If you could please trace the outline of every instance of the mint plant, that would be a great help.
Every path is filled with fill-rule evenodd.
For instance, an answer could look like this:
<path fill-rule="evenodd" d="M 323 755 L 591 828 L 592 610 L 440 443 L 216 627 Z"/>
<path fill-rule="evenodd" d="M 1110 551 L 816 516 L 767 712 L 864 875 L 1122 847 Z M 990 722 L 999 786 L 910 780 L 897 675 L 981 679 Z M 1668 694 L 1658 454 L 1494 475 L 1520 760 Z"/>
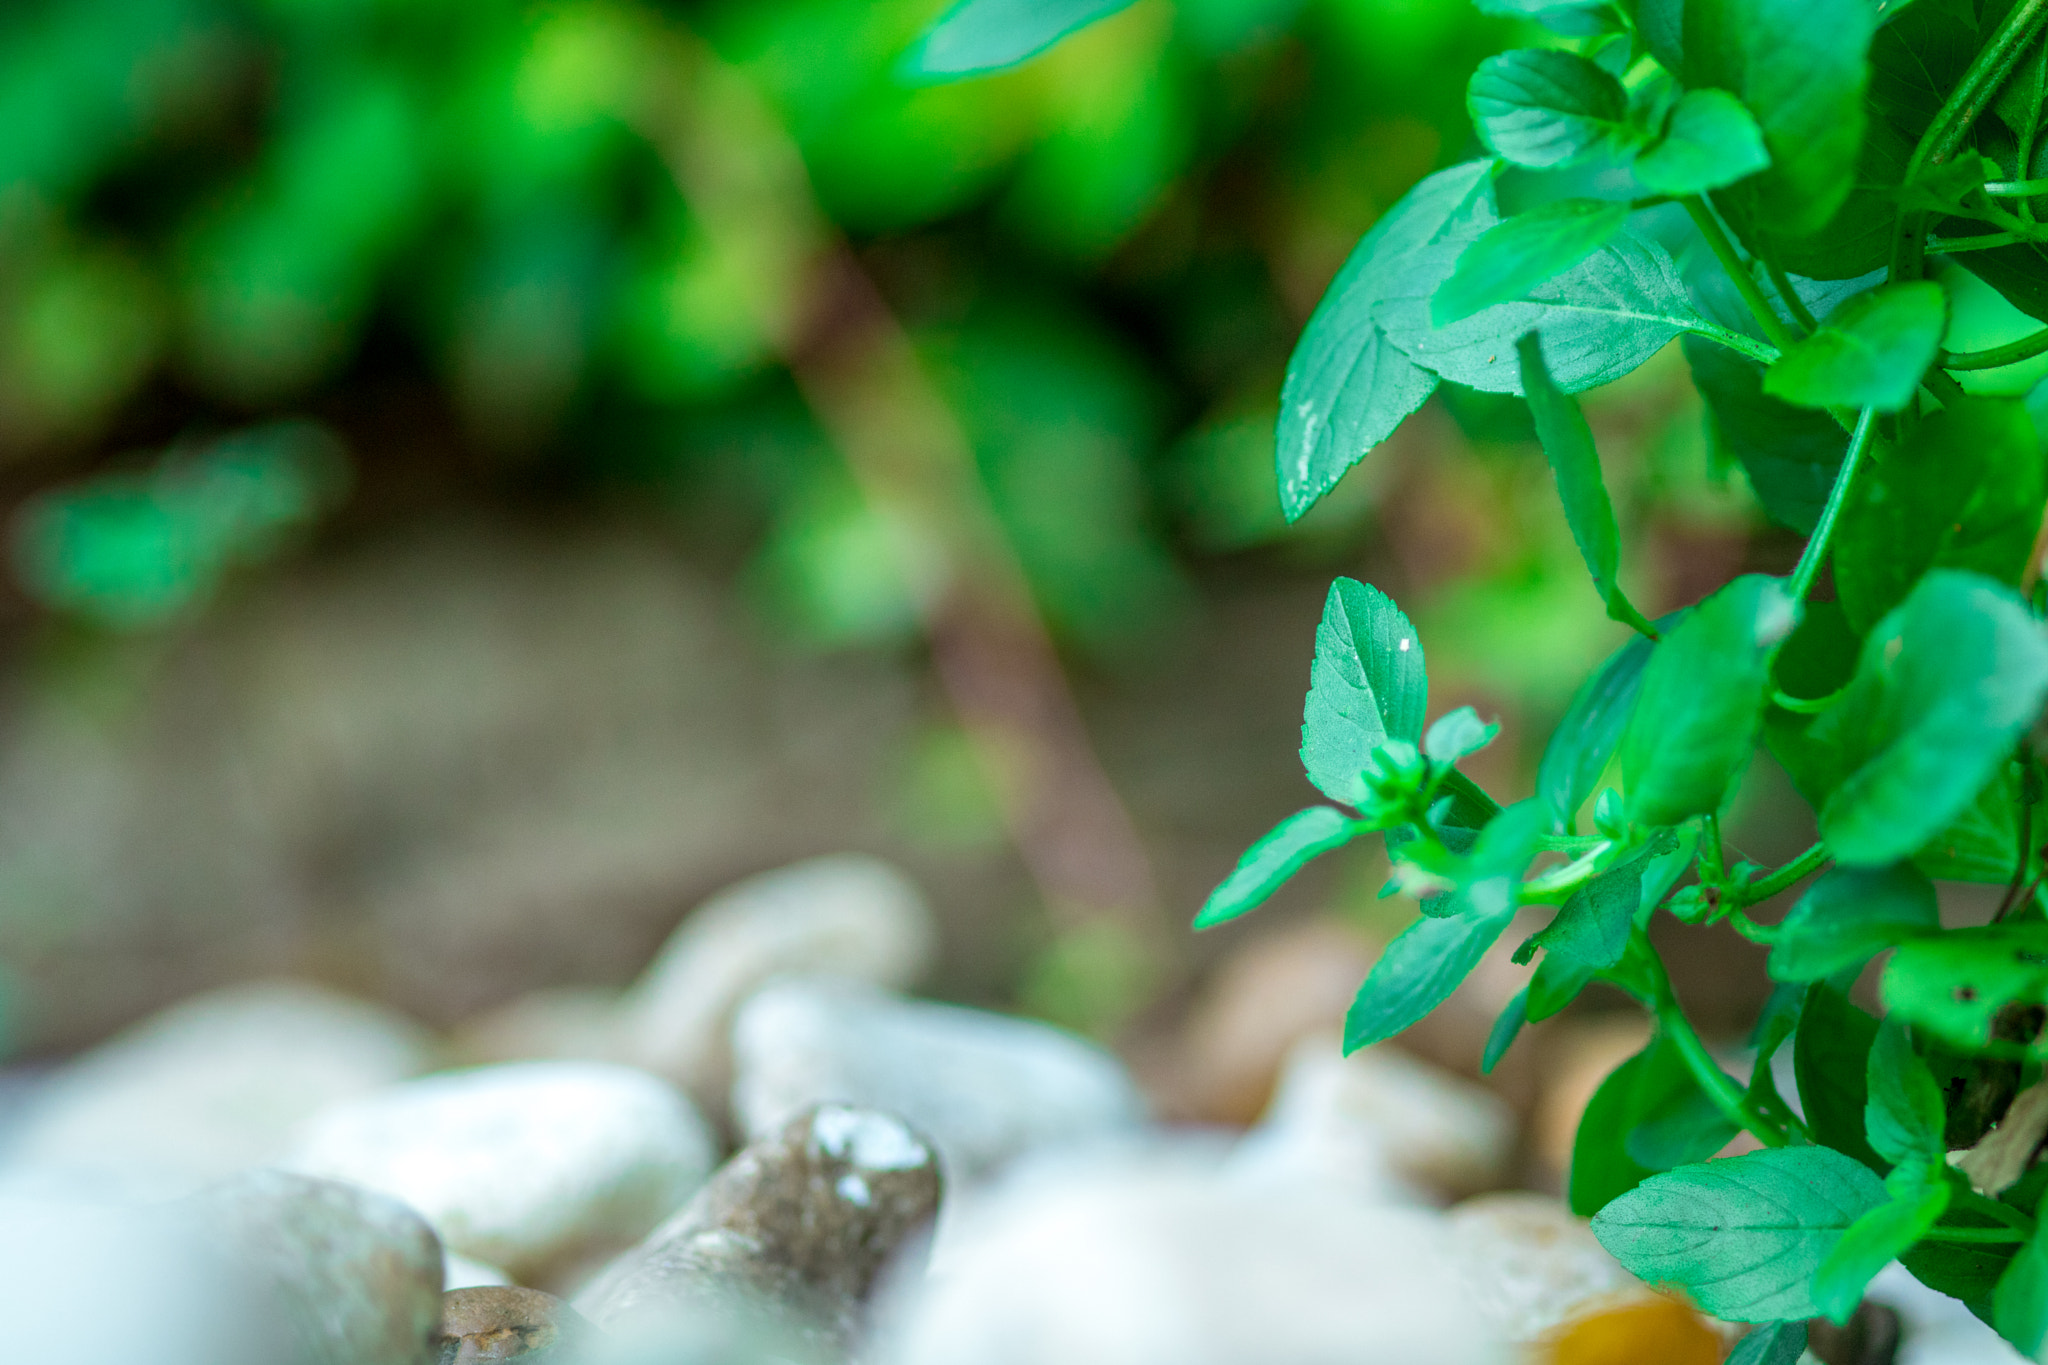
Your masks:
<path fill-rule="evenodd" d="M 1374 833 L 1386 839 L 1394 888 L 1420 899 L 1422 915 L 1386 947 L 1348 1013 L 1347 1050 L 1390 1039 L 1435 1009 L 1528 907 L 1551 913 L 1513 954 L 1530 978 L 1492 1032 L 1483 1065 L 1598 980 L 1633 996 L 1655 1021 L 1654 1038 L 1592 1097 L 1574 1149 L 1567 1196 L 1625 1266 L 1727 1320 L 1766 1324 L 1737 1351 L 1744 1360 L 1795 1358 L 1809 1318 L 1847 1320 L 1875 1272 L 1893 1260 L 1967 1304 L 2030 1358 L 2048 1358 L 2048 1166 L 2033 1164 L 2048 1122 L 2013 1107 L 2048 1057 L 2048 950 L 2039 730 L 2048 683 L 2039 568 L 2048 482 L 2034 398 L 2000 397 L 2003 368 L 2048 351 L 2048 328 L 1986 351 L 1944 349 L 1957 283 L 1973 275 L 2026 314 L 2048 321 L 2047 0 L 1479 0 L 1481 8 L 1547 27 L 1544 44 L 1487 58 L 1471 78 L 1468 107 L 1482 154 L 1426 177 L 1364 237 L 1307 325 L 1286 375 L 1277 434 L 1279 499 L 1298 518 L 1446 382 L 1525 398 L 1600 601 L 1636 634 L 1586 681 L 1543 752 L 1532 797 L 1504 806 L 1458 768 L 1495 733 L 1467 708 L 1429 720 L 1424 642 L 1395 602 L 1369 584 L 1337 580 L 1316 636 L 1301 758 L 1328 803 L 1291 815 L 1252 847 L 1199 912 L 1197 929 L 1244 916 L 1312 859 Z M 1790 576 L 1742 575 L 1694 605 L 1652 622 L 1620 589 L 1621 541 L 1591 434 L 1572 396 L 1627 373 L 1678 340 L 1721 447 L 1743 466 L 1766 512 L 1808 538 Z M 1746 1077 L 1729 1074 L 1686 1017 L 1647 930 L 1658 914 L 1732 927 L 1768 948 L 1772 994 Z M 963 0 L 908 60 L 927 77 L 1015 62 L 1114 6 L 1075 0 Z M 1781 868 L 1731 861 L 1718 821 L 1761 744 L 1816 810 L 1820 841 Z M 1994 924 L 1944 928 L 1933 878 L 2004 885 Z M 1849 984 L 1886 950 L 1881 1023 L 1851 1003 Z M 1793 911 L 1773 926 L 1751 910 L 1811 878 Z M 1800 1104 L 1780 1094 L 1771 1062 L 1790 1048 Z M 1760 1150 L 1711 1160 L 1740 1131 Z"/>

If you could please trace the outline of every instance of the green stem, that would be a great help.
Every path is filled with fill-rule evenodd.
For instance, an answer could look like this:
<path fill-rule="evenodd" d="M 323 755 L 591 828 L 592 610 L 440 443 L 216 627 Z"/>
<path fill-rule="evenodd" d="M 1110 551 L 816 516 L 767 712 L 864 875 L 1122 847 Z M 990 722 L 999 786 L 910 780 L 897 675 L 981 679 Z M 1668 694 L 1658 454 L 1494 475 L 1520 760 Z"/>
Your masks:
<path fill-rule="evenodd" d="M 1967 396 L 1966 392 L 1956 380 L 1937 367 L 1928 371 L 1921 381 L 1922 385 L 1942 406 L 1951 408 Z"/>
<path fill-rule="evenodd" d="M 2000 346 L 1977 351 L 1957 353 L 1942 353 L 1937 362 L 1940 368 L 1952 370 L 1970 370 L 1991 369 L 2029 359 L 2048 351 L 2048 328 Z"/>
<path fill-rule="evenodd" d="M 1781 351 L 1790 347 L 1797 340 L 1771 306 L 1716 215 L 1702 196 L 1687 196 L 1682 202 L 1718 260 L 1771 343 Z M 2036 0 L 2047 5 L 2048 0 Z"/>
<path fill-rule="evenodd" d="M 1817 870 L 1827 862 L 1829 857 L 1825 844 L 1817 842 L 1788 863 L 1740 888 L 1741 902 L 1745 906 L 1759 903 L 1790 887 Z"/>
<path fill-rule="evenodd" d="M 1808 715 L 1817 714 L 1829 708 L 1839 699 L 1846 687 L 1817 698 L 1797 698 L 1774 687 L 1771 702 L 1782 709 L 1795 714 Z"/>
<path fill-rule="evenodd" d="M 1767 946 L 1775 944 L 1779 935 L 1778 926 L 1759 924 L 1742 911 L 1738 909 L 1731 912 L 1727 920 L 1741 935 L 1752 942 Z"/>
<path fill-rule="evenodd" d="M 1854 479 L 1871 439 L 1876 417 L 1875 408 L 1865 408 L 1860 415 L 1820 518 L 1793 572 L 1789 589 L 1796 604 L 1804 604 L 1825 560 L 1832 534 Z"/>
<path fill-rule="evenodd" d="M 1913 186 L 1928 167 L 1946 162 L 1955 154 L 1978 116 L 1988 106 L 2048 17 L 2048 0 L 2019 0 L 1979 52 L 1927 127 L 1908 162 L 1900 183 Z M 1926 212 L 1918 211 L 1900 215 L 1889 277 L 1894 281 L 1919 278 L 1923 272 Z"/>
<path fill-rule="evenodd" d="M 1793 317 L 1808 335 L 1818 329 L 1818 323 L 1793 286 L 1786 271 L 1774 261 L 1764 258 L 1764 263 L 1778 293 Z"/>
<path fill-rule="evenodd" d="M 1754 1135 L 1766 1147 L 1788 1146 L 1788 1134 L 1757 1110 L 1739 1084 L 1722 1069 L 1692 1027 L 1672 992 L 1659 962 L 1659 993 L 1655 1011 L 1659 1025 L 1671 1039 L 1700 1087 L 1730 1122 Z"/>
<path fill-rule="evenodd" d="M 1959 1185 L 1952 1189 L 1951 1208 L 1957 1211 L 1966 1210 L 1996 1219 L 2031 1237 L 2037 1222 L 2023 1211 Z"/>
<path fill-rule="evenodd" d="M 2016 231 L 1952 238 L 1929 236 L 1926 243 L 1926 251 L 1935 254 L 1950 254 L 1995 248 L 2013 244 L 2026 239 L 2022 234 Z"/>
<path fill-rule="evenodd" d="M 2015 1228 L 1969 1228 L 1936 1226 L 1923 1235 L 1926 1240 L 1960 1243 L 2014 1243 L 2029 1241 L 2029 1235 Z"/>
<path fill-rule="evenodd" d="M 1718 343 L 1762 365 L 1767 365 L 1776 360 L 1780 353 L 1780 348 L 1766 344 L 1742 333 L 1701 320 L 1688 324 L 1685 330 Z"/>
<path fill-rule="evenodd" d="M 2048 193 L 2048 179 L 1996 182 L 1986 182 L 1982 187 L 1985 193 L 1997 197 L 2025 198 Z"/>

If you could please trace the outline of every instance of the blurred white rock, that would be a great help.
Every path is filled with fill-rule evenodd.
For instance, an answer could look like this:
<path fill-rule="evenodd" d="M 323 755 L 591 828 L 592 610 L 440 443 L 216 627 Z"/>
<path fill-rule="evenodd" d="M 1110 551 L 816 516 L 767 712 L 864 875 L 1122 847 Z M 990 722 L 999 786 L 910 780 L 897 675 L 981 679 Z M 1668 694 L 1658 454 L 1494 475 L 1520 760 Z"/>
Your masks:
<path fill-rule="evenodd" d="M 227 1346 L 223 1286 L 196 1243 L 179 1228 L 154 1214 L 81 1199 L 9 1192 L 0 1195 L 0 1315 L 8 1365 L 126 1365 L 143 1358 L 155 1365 L 233 1365 L 237 1357 Z"/>
<path fill-rule="evenodd" d="M 448 1046 L 452 1061 L 469 1065 L 535 1060 L 624 1061 L 627 1048 L 618 990 L 590 987 L 554 987 L 536 990 L 463 1022 L 455 1030 Z"/>
<path fill-rule="evenodd" d="M 150 1018 L 49 1074 L 26 1095 L 0 1146 L 0 1163 L 150 1197 L 173 1197 L 285 1154 L 298 1126 L 321 1109 L 417 1074 L 432 1064 L 432 1042 L 421 1028 L 388 1008 L 302 982 L 278 981 L 240 985 L 195 996 Z"/>
<path fill-rule="evenodd" d="M 916 886 L 892 866 L 866 855 L 836 855 L 807 860 L 739 882 L 712 897 L 685 918 L 627 996 L 621 1011 L 627 1057 L 677 1082 L 707 1103 L 723 1105 L 731 1083 L 730 1031 L 734 1013 L 748 996 L 778 975 L 833 975 L 888 988 L 907 988 L 920 979 L 934 958 L 936 931 L 931 911 Z"/>
<path fill-rule="evenodd" d="M 308 1125 L 289 1165 L 302 1172 L 355 1182 L 400 1198 L 425 1214 L 450 1250 L 498 1266 L 523 1283 L 547 1268 L 632 1244 L 687 1199 L 704 1182 L 716 1159 L 715 1139 L 693 1105 L 665 1081 L 632 1068 L 593 1062 L 525 1062 L 442 1073 L 399 1085 L 321 1113 Z"/>
<path fill-rule="evenodd" d="M 239 1324 L 250 1334 L 251 1360 L 290 1365 L 429 1365 L 436 1360 L 443 1288 L 443 1252 L 432 1230 L 415 1211 L 396 1200 L 357 1186 L 270 1169 L 246 1173 L 183 1201 L 177 1212 L 192 1221 L 208 1250 L 241 1284 Z"/>
<path fill-rule="evenodd" d="M 1450 1197 L 1495 1185 L 1503 1179 L 1516 1137 L 1512 1110 L 1490 1091 L 1387 1044 L 1344 1055 L 1337 1035 L 1314 1034 L 1292 1047 L 1273 1100 L 1258 1125 L 1247 1134 L 1233 1163 L 1246 1172 L 1342 1186 L 1361 1194 L 1396 1198 L 1418 1186 Z"/>
<path fill-rule="evenodd" d="M 1327 1365 L 1506 1365 L 1510 1358 L 1449 1263 L 1441 1214 L 1375 1205 L 1327 1191 L 1252 1189 L 1219 1178 L 1213 1164 L 1139 1152 L 1129 1161 L 1032 1163 L 1025 1178 L 1007 1179 L 965 1209 L 946 1234 L 929 1279 L 893 1282 L 880 1309 L 878 1340 L 871 1356 L 882 1365 Z"/>
<path fill-rule="evenodd" d="M 769 1136 L 799 1112 L 816 1104 L 837 1101 L 900 1115 L 938 1145 L 949 1181 L 973 1180 L 1025 1152 L 1125 1131 L 1144 1121 L 1144 1102 L 1122 1064 L 1106 1050 L 1047 1024 L 962 1007 L 909 1000 L 845 980 L 812 978 L 774 982 L 745 1002 L 733 1026 L 734 1116 L 751 1141 Z"/>
<path fill-rule="evenodd" d="M 1534 1342 L 1564 1323 L 1593 1312 L 1654 1298 L 1653 1292 L 1602 1249 L 1587 1220 L 1576 1216 L 1556 1197 L 1522 1192 L 1480 1195 L 1448 1211 L 1447 1220 L 1458 1273 L 1467 1286 L 1476 1307 L 1500 1334 L 1519 1345 Z"/>
<path fill-rule="evenodd" d="M 512 1285 L 511 1277 L 498 1267 L 443 1249 L 443 1286 L 446 1291 L 475 1287 Z"/>

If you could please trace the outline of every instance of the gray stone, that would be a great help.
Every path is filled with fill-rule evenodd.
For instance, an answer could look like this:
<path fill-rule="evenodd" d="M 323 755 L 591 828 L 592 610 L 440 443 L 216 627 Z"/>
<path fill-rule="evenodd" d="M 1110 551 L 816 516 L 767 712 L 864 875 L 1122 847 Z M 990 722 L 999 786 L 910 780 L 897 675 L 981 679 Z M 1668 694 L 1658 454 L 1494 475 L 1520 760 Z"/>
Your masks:
<path fill-rule="evenodd" d="M 789 1121 L 779 1133 L 751 1145 L 727 1163 L 691 1204 L 606 1272 L 578 1298 L 578 1306 L 602 1328 L 630 1333 L 651 1321 L 709 1317 L 758 1324 L 794 1337 L 817 1359 L 840 1359 L 858 1339 L 869 1295 L 884 1265 L 934 1217 L 942 1184 L 935 1152 L 910 1127 L 890 1115 L 829 1103 Z"/>
<path fill-rule="evenodd" d="M 891 1281 L 881 1300 L 873 1360 L 881 1365 L 1414 1365 L 1503 1365 L 1515 1358 L 1479 1315 L 1452 1269 L 1439 1213 L 1365 1203 L 1336 1192 L 1295 1189 L 1253 1190 L 1220 1177 L 1212 1162 L 1169 1159 L 1154 1151 L 1124 1161 L 1042 1161 L 997 1184 L 959 1217 L 923 1284 Z"/>
<path fill-rule="evenodd" d="M 1123 1065 L 1105 1050 L 1050 1025 L 960 1007 L 908 1000 L 840 980 L 806 979 L 774 983 L 747 1001 L 734 1024 L 734 1115 L 750 1139 L 770 1134 L 812 1104 L 836 1101 L 901 1115 L 938 1145 L 950 1179 L 975 1179 L 1026 1151 L 1128 1131 L 1143 1120 L 1144 1104 Z"/>
<path fill-rule="evenodd" d="M 450 1249 L 528 1280 L 570 1261 L 631 1245 L 701 1186 L 716 1157 L 709 1128 L 685 1098 L 664 1082 L 636 1069 L 598 1063 L 530 1062 L 457 1071 L 421 1078 L 326 1112 L 311 1122 L 290 1164 L 296 1170 L 355 1182 L 403 1199 L 425 1215 Z"/>
<path fill-rule="evenodd" d="M 1483 1317 L 1506 1338 L 1519 1344 L 1535 1343 L 1568 1321 L 1654 1299 L 1654 1292 L 1622 1267 L 1599 1243 L 1586 1219 L 1573 1214 L 1558 1198 L 1533 1193 L 1513 1192 L 1480 1196 L 1460 1204 L 1447 1215 L 1451 1240 L 1456 1250 L 1457 1272 Z"/>
<path fill-rule="evenodd" d="M 503 1360 L 520 1360 L 529 1365 L 562 1365 L 587 1342 L 591 1331 L 588 1321 L 557 1297 L 529 1288 L 499 1286 L 453 1289 L 444 1295 L 442 1317 L 436 1344 L 438 1365 L 474 1365 Z"/>
<path fill-rule="evenodd" d="M 259 1336 L 254 1358 L 270 1365 L 426 1365 L 434 1360 L 442 1294 L 442 1251 L 432 1231 L 420 1216 L 397 1201 L 359 1187 L 271 1170 L 252 1172 L 191 1197 L 183 1209 L 214 1253 L 246 1287 L 250 1329 Z"/>
<path fill-rule="evenodd" d="M 28 1093 L 0 1157 L 5 1163 L 151 1197 L 174 1197 L 284 1155 L 299 1124 L 328 1106 L 417 1074 L 431 1064 L 431 1041 L 416 1025 L 383 1007 L 298 981 L 245 984 L 200 995 L 162 1012 L 58 1070 Z"/>
<path fill-rule="evenodd" d="M 748 996 L 779 975 L 827 974 L 897 989 L 913 985 L 931 965 L 936 935 L 931 911 L 914 884 L 890 865 L 860 854 L 815 858 L 741 881 L 711 898 L 684 919 L 630 993 L 623 1015 L 629 1057 L 684 1086 L 706 1103 L 723 1104 L 731 1083 L 730 1029 L 734 1013 Z"/>

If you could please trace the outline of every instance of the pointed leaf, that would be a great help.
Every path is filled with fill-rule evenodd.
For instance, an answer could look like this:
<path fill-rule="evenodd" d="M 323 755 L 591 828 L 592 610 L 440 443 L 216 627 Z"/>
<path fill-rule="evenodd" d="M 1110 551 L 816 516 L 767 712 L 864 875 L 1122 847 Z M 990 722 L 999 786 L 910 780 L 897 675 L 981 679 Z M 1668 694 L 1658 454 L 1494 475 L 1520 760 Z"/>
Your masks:
<path fill-rule="evenodd" d="M 1795 1077 L 1802 1110 L 1814 1139 L 1875 1168 L 1884 1164 L 1867 1143 L 1867 1062 L 1878 1024 L 1842 992 L 1825 983 L 1817 983 L 1808 990 L 1794 1042 Z"/>
<path fill-rule="evenodd" d="M 1926 1063 L 1915 1053 L 1909 1030 L 1902 1020 L 1888 1018 L 1880 1023 L 1868 1060 L 1868 1099 L 1866 1109 L 1866 1131 L 1871 1147 L 1886 1160 L 1904 1166 L 1925 1166 L 1943 1162 L 1947 1148 L 1944 1140 L 1945 1110 L 1940 1090 Z"/>
<path fill-rule="evenodd" d="M 1886 965 L 1880 988 L 1889 1011 L 1935 1036 L 1962 1048 L 1981 1049 L 1991 1042 L 1996 1016 L 2009 1005 L 2048 1004 L 2048 924 L 2032 921 L 1954 930 L 1901 945 Z"/>
<path fill-rule="evenodd" d="M 1863 633 L 1903 599 L 1929 567 L 1966 568 L 2011 586 L 2020 582 L 2048 498 L 2048 476 L 2032 421 L 2019 401 L 1968 397 L 1922 419 L 1902 445 L 1877 444 L 1855 481 L 1836 528 L 1832 560 L 1837 593 L 1850 624 Z"/>
<path fill-rule="evenodd" d="M 1819 980 L 1864 963 L 1877 952 L 1940 927 L 1935 890 L 1925 875 L 1905 863 L 1881 869 L 1836 868 L 1815 882 L 1780 925 L 1767 963 L 1770 976 L 1781 983 Z"/>
<path fill-rule="evenodd" d="M 1912 402 L 1922 376 L 1935 359 L 1946 322 L 1946 299 L 1940 286 L 1930 280 L 1890 285 L 1856 296 L 1830 314 L 1815 333 L 1789 348 L 1765 373 L 1764 392 L 1793 405 L 1816 408 L 1846 407 L 1898 411 Z"/>
<path fill-rule="evenodd" d="M 1430 725 L 1424 737 L 1422 750 L 1427 757 L 1440 763 L 1453 763 L 1488 746 L 1499 732 L 1499 724 L 1483 722 L 1471 706 L 1464 706 L 1446 714 Z"/>
<path fill-rule="evenodd" d="M 1755 120 L 1736 98 L 1721 90 L 1701 89 L 1686 93 L 1672 110 L 1662 140 L 1636 158 L 1632 169 L 1637 179 L 1654 192 L 1674 196 L 1694 195 L 1724 186 L 1766 169 L 1771 162 Z"/>
<path fill-rule="evenodd" d="M 1348 843 L 1360 829 L 1357 822 L 1331 807 L 1314 807 L 1292 815 L 1256 842 L 1240 859 L 1234 871 L 1211 893 L 1192 925 L 1199 931 L 1228 921 L 1254 910 L 1314 857 Z"/>
<path fill-rule="evenodd" d="M 1755 116 L 1773 164 L 1755 179 L 1738 187 L 1737 202 L 1749 217 L 1791 237 L 1811 234 L 1827 223 L 1852 190 L 1866 120 L 1864 93 L 1869 77 L 1868 54 L 1876 20 L 1869 0 L 1690 0 L 1670 7 L 1683 15 L 1683 82 L 1689 89 L 1716 88 L 1732 93 Z"/>
<path fill-rule="evenodd" d="M 1621 747 L 1627 810 L 1631 820 L 1645 825 L 1674 825 L 1688 818 L 1717 811 L 1751 759 L 1762 718 L 1772 653 L 1796 622 L 1796 609 L 1781 580 L 1746 574 L 1697 606 L 1656 648 L 1647 667 L 1637 705 Z"/>
<path fill-rule="evenodd" d="M 1536 945 L 1553 954 L 1596 969 L 1611 966 L 1620 959 L 1627 946 L 1641 900 L 1646 859 L 1639 858 L 1609 869 L 1572 892 L 1549 925 L 1533 937 Z"/>
<path fill-rule="evenodd" d="M 1431 298 L 1430 321 L 1439 327 L 1462 320 L 1489 306 L 1525 299 L 1534 289 L 1577 265 L 1619 233 L 1628 218 L 1628 205 L 1588 199 L 1564 199 L 1538 206 L 1493 225 L 1463 249 L 1452 272 Z"/>
<path fill-rule="evenodd" d="M 1395 1036 L 1431 1012 L 1455 990 L 1510 923 L 1516 910 L 1513 898 L 1503 893 L 1489 904 L 1467 906 L 1459 913 L 1443 917 L 1423 915 L 1388 944 L 1362 985 L 1346 1016 L 1344 1046 L 1346 1054 Z"/>
<path fill-rule="evenodd" d="M 1578 691 L 1547 743 L 1537 770 L 1537 795 L 1565 820 L 1569 820 L 1592 794 L 1630 719 L 1654 642 L 1638 633 L 1608 658 Z M 1670 632 L 1682 617 L 1674 612 L 1659 623 L 1660 630 Z"/>
<path fill-rule="evenodd" d="M 1853 1222 L 1887 1200 L 1883 1183 L 1863 1165 L 1825 1146 L 1770 1149 L 1684 1168 L 1649 1179 L 1595 1216 L 1592 1227 L 1603 1246 L 1634 1274 L 1650 1283 L 1678 1285 L 1704 1310 L 1726 1320 L 1752 1322 L 1816 1316 L 1810 1288 L 1811 1277 Z"/>
<path fill-rule="evenodd" d="M 961 0 L 927 30 L 903 61 L 906 74 L 935 78 L 957 77 L 1010 67 L 1046 49 L 1071 32 L 1128 7 L 1132 0 Z"/>
<path fill-rule="evenodd" d="M 2043 1345 L 2048 1343 L 2048 1230 L 2048 1220 L 2036 1225 L 2036 1230 L 1999 1277 L 1993 1299 L 1993 1321 L 2000 1335 L 2029 1360 L 2040 1360 Z"/>
<path fill-rule="evenodd" d="M 1576 403 L 1553 384 L 1545 364 L 1538 334 L 1530 333 L 1518 341 L 1522 381 L 1537 432 L 1552 469 L 1571 532 L 1611 618 L 1634 626 L 1648 635 L 1653 629 L 1622 592 L 1617 579 L 1620 555 L 1619 532 L 1592 435 Z"/>
<path fill-rule="evenodd" d="M 1412 624 L 1388 596 L 1377 589 L 1346 577 L 1333 582 L 1317 634 L 1316 653 L 1304 713 L 1302 759 L 1311 781 L 1331 799 L 1355 806 L 1366 794 L 1362 775 L 1372 751 L 1390 738 L 1414 742 L 1421 736 L 1427 697 L 1427 681 L 1421 642 Z"/>
<path fill-rule="evenodd" d="M 1807 1324 L 1803 1321 L 1773 1323 L 1756 1329 L 1742 1339 L 1727 1358 L 1725 1365 L 1797 1365 L 1806 1347 L 1808 1335 Z"/>
<path fill-rule="evenodd" d="M 1947 1182 L 1923 1180 L 1900 1192 L 1897 1197 L 1866 1212 L 1851 1224 L 1817 1267 L 1812 1287 L 1813 1302 L 1822 1315 L 1843 1326 L 1860 1304 L 1867 1286 L 1880 1270 L 1914 1246 L 1948 1207 L 1951 1190 Z"/>
<path fill-rule="evenodd" d="M 1292 521 L 1328 492 L 1351 466 L 1386 438 L 1426 400 L 1437 384 L 1436 375 L 1418 367 L 1390 342 L 1374 315 L 1386 282 L 1407 269 L 1407 256 L 1431 241 L 1477 189 L 1491 163 L 1479 160 L 1441 171 L 1418 184 L 1362 238 L 1319 303 L 1294 350 L 1283 387 L 1276 438 L 1276 457 L 1283 510 Z"/>
<path fill-rule="evenodd" d="M 2021 733 L 2039 716 L 2048 691 L 2048 647 L 2038 622 L 2010 590 L 1974 574 L 1935 569 L 1866 638 L 1854 676 L 1836 703 L 1816 719 L 1808 734 L 1845 775 L 1822 808 L 1819 829 L 1840 863 L 1852 866 L 1882 865 L 1909 857 L 1948 825 L 1989 781 Z"/>
<path fill-rule="evenodd" d="M 1516 49 L 1484 60 L 1468 85 L 1467 105 L 1475 130 L 1488 149 L 1516 164 L 1541 169 L 1569 164 L 1626 133 L 1627 97 L 1616 77 L 1584 57 L 1552 49 Z"/>

